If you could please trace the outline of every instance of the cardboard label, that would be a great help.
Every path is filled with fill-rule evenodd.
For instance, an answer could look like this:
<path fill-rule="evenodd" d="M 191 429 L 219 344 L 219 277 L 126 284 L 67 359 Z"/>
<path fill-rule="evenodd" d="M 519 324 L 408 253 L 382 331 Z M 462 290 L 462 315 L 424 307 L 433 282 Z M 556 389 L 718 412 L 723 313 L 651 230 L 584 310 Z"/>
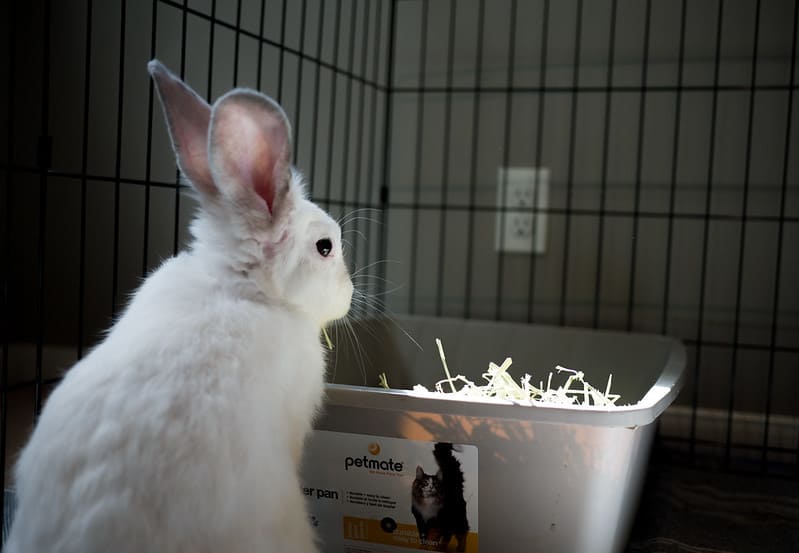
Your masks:
<path fill-rule="evenodd" d="M 478 452 L 475 446 L 420 441 L 323 431 L 315 431 L 307 442 L 301 476 L 312 522 L 319 537 L 321 551 L 328 553 L 401 553 L 416 550 L 476 553 L 478 549 Z"/>

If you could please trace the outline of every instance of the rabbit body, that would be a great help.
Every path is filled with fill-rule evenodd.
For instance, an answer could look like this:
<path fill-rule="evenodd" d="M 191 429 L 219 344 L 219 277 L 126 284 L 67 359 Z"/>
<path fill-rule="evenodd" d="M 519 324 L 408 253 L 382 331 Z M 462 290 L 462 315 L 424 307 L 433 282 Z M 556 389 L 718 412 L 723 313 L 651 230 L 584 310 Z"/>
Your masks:
<path fill-rule="evenodd" d="M 320 325 L 331 317 L 345 314 L 353 291 L 341 256 L 339 227 L 321 210 L 301 196 L 298 176 L 292 172 L 269 206 L 274 216 L 265 223 L 241 214 L 244 203 L 208 200 L 192 227 L 195 240 L 190 250 L 170 259 L 148 277 L 102 343 L 70 370 L 48 399 L 31 439 L 22 453 L 16 471 L 18 508 L 5 553 L 199 553 L 312 552 L 317 550 L 297 475 L 304 441 L 323 396 L 324 354 L 319 337 Z M 305 243 L 318 235 L 331 236 L 334 252 L 324 258 Z M 321 287 L 331 298 L 327 305 L 311 291 Z M 278 201 L 285 203 L 285 222 L 278 225 Z"/>
<path fill-rule="evenodd" d="M 313 551 L 313 546 L 296 475 L 300 440 L 305 436 L 321 395 L 324 361 L 316 327 L 291 313 L 243 299 L 220 287 L 189 254 L 170 260 L 148 280 L 103 344 L 73 368 L 49 399 L 33 438 L 20 460 L 18 475 L 19 507 L 7 552 L 196 552 Z M 268 371 L 262 366 L 267 358 L 269 366 L 291 367 L 290 371 Z"/>

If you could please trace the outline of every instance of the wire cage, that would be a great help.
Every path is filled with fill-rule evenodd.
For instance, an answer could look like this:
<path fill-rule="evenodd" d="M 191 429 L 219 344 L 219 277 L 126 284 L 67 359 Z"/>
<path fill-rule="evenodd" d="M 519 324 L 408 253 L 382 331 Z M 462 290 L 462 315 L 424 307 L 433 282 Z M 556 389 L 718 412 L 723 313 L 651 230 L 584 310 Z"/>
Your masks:
<path fill-rule="evenodd" d="M 144 276 L 184 244 L 194 201 L 181 185 L 144 63 L 157 56 L 210 101 L 236 85 L 258 88 L 281 102 L 294 126 L 294 163 L 307 175 L 312 198 L 344 222 L 356 283 L 368 299 L 354 305 L 355 315 L 368 309 L 673 334 L 689 348 L 689 379 L 680 399 L 662 418 L 657 451 L 676 462 L 792 478 L 799 476 L 799 292 L 799 163 L 795 97 L 798 4 L 789 0 L 593 0 L 297 0 L 146 0 L 10 2 L 0 23 L 7 50 L 0 58 L 4 99 L 2 144 L 3 342 L 0 393 L 0 485 L 10 486 L 10 468 L 52 385 L 97 341 Z M 509 208 L 509 175 L 522 167 L 534 176 L 530 200 Z M 502 230 L 513 219 L 535 236 L 533 251 L 512 251 Z"/>

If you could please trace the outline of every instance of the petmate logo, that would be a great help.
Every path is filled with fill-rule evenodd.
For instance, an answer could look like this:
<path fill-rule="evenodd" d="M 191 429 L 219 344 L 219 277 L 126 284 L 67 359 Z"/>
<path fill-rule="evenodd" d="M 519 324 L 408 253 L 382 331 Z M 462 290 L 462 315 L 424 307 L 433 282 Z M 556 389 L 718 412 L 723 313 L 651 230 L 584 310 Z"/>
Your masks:
<path fill-rule="evenodd" d="M 364 455 L 360 457 L 347 456 L 344 461 L 345 467 L 345 472 L 351 469 L 365 469 L 372 473 L 393 474 L 397 475 L 402 473 L 404 463 L 400 461 L 396 461 L 392 458 L 385 459 L 378 457 L 381 451 L 381 447 L 378 443 L 374 442 L 368 445 L 367 449 L 371 457 Z"/>

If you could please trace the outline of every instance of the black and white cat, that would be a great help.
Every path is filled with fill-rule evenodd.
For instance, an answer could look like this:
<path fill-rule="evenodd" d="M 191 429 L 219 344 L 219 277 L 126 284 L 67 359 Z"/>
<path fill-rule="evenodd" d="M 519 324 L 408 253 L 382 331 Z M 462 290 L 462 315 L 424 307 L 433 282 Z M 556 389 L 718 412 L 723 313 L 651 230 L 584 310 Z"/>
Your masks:
<path fill-rule="evenodd" d="M 414 515 L 422 544 L 428 545 L 435 544 L 437 550 L 445 551 L 452 537 L 456 536 L 458 552 L 465 551 L 469 525 L 466 512 L 466 503 L 463 496 L 464 478 L 460 463 L 453 454 L 453 446 L 449 443 L 436 443 L 432 452 L 440 470 L 434 475 L 426 474 L 421 466 L 417 466 L 416 475 L 412 488 L 412 511 Z"/>

